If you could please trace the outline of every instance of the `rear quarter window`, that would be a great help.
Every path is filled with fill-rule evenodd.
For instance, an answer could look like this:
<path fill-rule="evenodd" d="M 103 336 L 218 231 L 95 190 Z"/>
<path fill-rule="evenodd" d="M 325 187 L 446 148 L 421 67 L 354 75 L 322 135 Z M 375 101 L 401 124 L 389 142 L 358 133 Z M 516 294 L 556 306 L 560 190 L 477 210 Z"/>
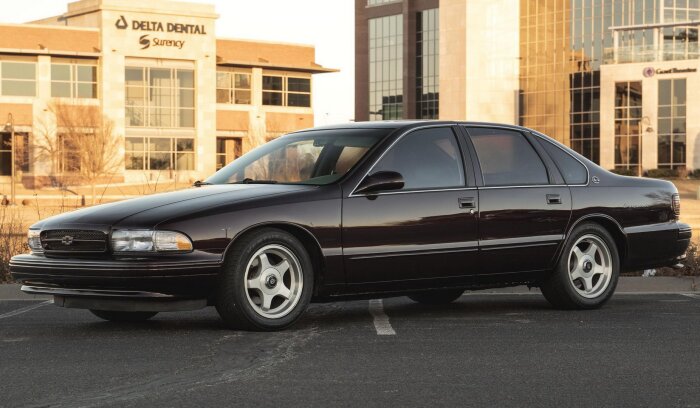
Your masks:
<path fill-rule="evenodd" d="M 588 179 L 588 173 L 586 167 L 576 159 L 559 147 L 550 142 L 537 137 L 536 138 L 537 140 L 552 158 L 567 184 L 586 184 Z"/>

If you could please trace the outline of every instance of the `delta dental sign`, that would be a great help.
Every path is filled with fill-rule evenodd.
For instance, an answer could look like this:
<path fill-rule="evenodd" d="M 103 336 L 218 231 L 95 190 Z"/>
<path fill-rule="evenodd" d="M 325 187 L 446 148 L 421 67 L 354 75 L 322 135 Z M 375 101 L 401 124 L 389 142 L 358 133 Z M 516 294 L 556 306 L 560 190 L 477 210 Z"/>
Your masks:
<path fill-rule="evenodd" d="M 130 24 L 122 14 L 115 23 L 115 27 L 120 30 L 126 30 L 154 32 L 200 35 L 206 35 L 207 33 L 204 25 L 188 24 L 142 20 L 132 20 Z M 179 40 L 155 37 L 151 34 L 145 34 L 138 38 L 142 49 L 146 49 L 152 47 L 173 47 L 181 50 L 185 44 L 186 40 Z"/>

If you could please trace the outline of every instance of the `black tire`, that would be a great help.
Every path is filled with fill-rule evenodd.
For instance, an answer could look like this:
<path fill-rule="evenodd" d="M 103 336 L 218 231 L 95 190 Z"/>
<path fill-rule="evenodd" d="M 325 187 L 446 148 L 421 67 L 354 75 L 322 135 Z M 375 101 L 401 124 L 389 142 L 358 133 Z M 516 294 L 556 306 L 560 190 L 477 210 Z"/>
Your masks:
<path fill-rule="evenodd" d="M 441 305 L 448 304 L 456 300 L 464 293 L 464 289 L 447 289 L 443 290 L 437 290 L 414 293 L 407 296 L 412 300 L 418 303 L 429 305 Z"/>
<path fill-rule="evenodd" d="M 556 308 L 563 309 L 593 309 L 598 308 L 605 304 L 614 293 L 618 281 L 620 270 L 619 252 L 614 239 L 608 231 L 600 225 L 595 223 L 585 223 L 576 227 L 569 236 L 554 271 L 543 281 L 540 287 L 543 294 L 550 304 Z M 582 288 L 577 289 L 581 281 L 570 277 L 570 269 L 575 268 L 577 258 L 570 259 L 574 245 L 587 237 L 597 238 L 609 251 L 611 271 L 606 288 L 602 283 L 598 293 L 593 293 L 594 297 L 585 297 L 580 292 Z M 597 279 L 604 279 L 602 275 Z"/>
<path fill-rule="evenodd" d="M 263 228 L 247 234 L 235 242 L 227 255 L 225 263 L 219 278 L 215 301 L 216 309 L 227 327 L 234 329 L 239 329 L 257 331 L 272 331 L 285 329 L 295 323 L 302 315 L 310 302 L 313 292 L 314 274 L 312 261 L 303 244 L 294 236 L 284 231 L 273 228 Z M 253 255 L 271 246 L 275 246 L 290 252 L 298 262 L 301 272 L 295 281 L 303 283 L 296 291 L 295 302 L 290 301 L 284 315 L 268 317 L 263 315 L 261 305 L 250 304 L 256 299 L 261 301 L 262 297 L 256 298 L 255 296 L 262 293 L 247 287 L 249 274 L 247 268 L 250 262 L 255 262 Z M 279 281 L 284 281 L 285 286 L 287 277 L 286 273 Z M 282 303 L 287 301 L 282 297 Z M 293 269 L 289 268 L 290 275 Z M 258 274 L 262 272 L 260 267 Z M 293 288 L 287 287 L 293 292 Z M 276 301 L 281 300 L 278 296 Z"/>
<path fill-rule="evenodd" d="M 138 311 L 134 312 L 128 311 L 115 311 L 93 310 L 91 308 L 90 312 L 96 316 L 105 320 L 116 322 L 140 322 L 145 321 L 155 316 L 159 312 L 144 312 Z"/>

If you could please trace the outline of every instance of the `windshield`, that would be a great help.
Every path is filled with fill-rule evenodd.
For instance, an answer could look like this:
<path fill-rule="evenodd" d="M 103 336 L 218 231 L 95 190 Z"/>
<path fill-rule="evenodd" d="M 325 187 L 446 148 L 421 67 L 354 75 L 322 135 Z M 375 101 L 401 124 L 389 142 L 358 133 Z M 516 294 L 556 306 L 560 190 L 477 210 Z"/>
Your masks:
<path fill-rule="evenodd" d="M 284 136 L 261 146 L 233 161 L 205 181 L 210 184 L 255 183 L 304 184 L 322 185 L 331 183 L 339 179 L 355 166 L 371 147 L 372 147 L 392 129 L 334 129 L 309 131 Z"/>

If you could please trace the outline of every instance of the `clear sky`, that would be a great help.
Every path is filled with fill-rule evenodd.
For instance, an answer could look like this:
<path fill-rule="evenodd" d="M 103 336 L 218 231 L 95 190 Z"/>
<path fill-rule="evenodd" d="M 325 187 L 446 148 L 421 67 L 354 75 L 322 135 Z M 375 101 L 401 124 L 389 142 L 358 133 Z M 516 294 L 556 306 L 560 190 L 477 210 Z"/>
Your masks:
<path fill-rule="evenodd" d="M 214 4 L 220 17 L 217 22 L 217 37 L 254 39 L 307 44 L 316 46 L 316 61 L 323 66 L 340 69 L 342 72 L 315 75 L 313 103 L 316 125 L 349 122 L 354 116 L 354 0 L 188 0 L 192 2 Z M 2 12 L 0 22 L 11 23 L 21 23 L 60 14 L 66 11 L 67 0 L 0 0 Z"/>

